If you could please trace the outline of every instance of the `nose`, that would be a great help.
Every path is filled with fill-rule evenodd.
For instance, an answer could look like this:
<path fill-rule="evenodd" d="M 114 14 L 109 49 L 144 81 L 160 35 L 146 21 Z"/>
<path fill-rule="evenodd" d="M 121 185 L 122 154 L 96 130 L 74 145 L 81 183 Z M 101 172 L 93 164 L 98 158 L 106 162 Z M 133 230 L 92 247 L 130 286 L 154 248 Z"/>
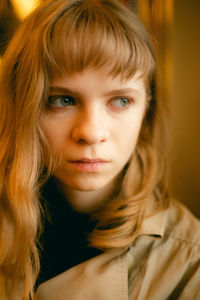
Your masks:
<path fill-rule="evenodd" d="M 103 117 L 103 113 L 101 113 L 97 111 L 88 111 L 80 113 L 77 117 L 77 121 L 76 121 L 72 131 L 72 139 L 77 143 L 90 145 L 102 143 L 107 141 L 108 137 L 108 131 L 105 125 L 105 118 Z"/>

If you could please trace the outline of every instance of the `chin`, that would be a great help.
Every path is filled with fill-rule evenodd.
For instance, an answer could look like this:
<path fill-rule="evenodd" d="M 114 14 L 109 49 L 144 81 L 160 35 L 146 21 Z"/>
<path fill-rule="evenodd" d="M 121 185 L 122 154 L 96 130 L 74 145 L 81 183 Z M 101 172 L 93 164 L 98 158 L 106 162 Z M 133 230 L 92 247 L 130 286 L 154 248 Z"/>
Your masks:
<path fill-rule="evenodd" d="M 72 176 L 70 179 L 67 175 L 66 177 L 62 176 L 56 176 L 56 177 L 60 182 L 62 186 L 70 189 L 75 191 L 84 192 L 89 192 L 101 190 L 107 187 L 113 180 L 113 179 L 108 176 L 103 178 L 99 177 L 91 176 L 88 178 L 88 176 L 82 176 L 80 177 Z"/>
<path fill-rule="evenodd" d="M 103 190 L 109 185 L 110 181 L 108 182 L 103 180 L 101 181 L 87 181 L 79 182 L 71 184 L 70 183 L 66 183 L 67 186 L 72 189 L 81 192 L 93 192 Z"/>
<path fill-rule="evenodd" d="M 107 185 L 105 184 L 95 183 L 91 183 L 83 182 L 85 183 L 69 184 L 66 183 L 69 187 L 75 190 L 84 192 L 85 190 L 85 192 L 94 191 L 104 188 Z"/>

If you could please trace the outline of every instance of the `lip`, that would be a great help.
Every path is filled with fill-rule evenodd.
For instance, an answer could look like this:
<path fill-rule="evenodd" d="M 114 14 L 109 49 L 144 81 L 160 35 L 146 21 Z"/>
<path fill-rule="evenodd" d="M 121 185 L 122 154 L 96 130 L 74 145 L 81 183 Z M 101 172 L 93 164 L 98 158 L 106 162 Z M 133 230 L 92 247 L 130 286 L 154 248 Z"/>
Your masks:
<path fill-rule="evenodd" d="M 79 158 L 81 159 L 73 160 L 68 160 L 68 163 L 72 166 L 80 171 L 85 172 L 90 172 L 92 173 L 100 171 L 102 169 L 110 163 L 111 161 L 106 160 L 99 158 L 93 158 L 95 159 L 87 158 Z"/>

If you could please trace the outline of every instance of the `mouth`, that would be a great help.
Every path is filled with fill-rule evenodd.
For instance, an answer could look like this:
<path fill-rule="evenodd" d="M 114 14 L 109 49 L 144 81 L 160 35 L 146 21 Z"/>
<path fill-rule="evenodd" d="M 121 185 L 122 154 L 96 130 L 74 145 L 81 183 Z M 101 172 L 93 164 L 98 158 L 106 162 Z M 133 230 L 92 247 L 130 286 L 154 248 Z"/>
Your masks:
<path fill-rule="evenodd" d="M 91 159 L 89 158 L 80 158 L 82 159 L 72 160 L 68 160 L 68 163 L 72 166 L 80 171 L 85 172 L 90 172 L 94 173 L 99 171 L 108 165 L 112 161 L 102 159 L 100 158 Z"/>

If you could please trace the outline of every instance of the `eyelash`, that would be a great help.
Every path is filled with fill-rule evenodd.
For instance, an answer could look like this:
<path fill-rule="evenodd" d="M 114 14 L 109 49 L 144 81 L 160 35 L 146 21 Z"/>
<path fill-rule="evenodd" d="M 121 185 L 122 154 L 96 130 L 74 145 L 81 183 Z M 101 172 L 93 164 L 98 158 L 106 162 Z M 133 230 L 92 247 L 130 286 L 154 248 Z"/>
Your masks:
<path fill-rule="evenodd" d="M 74 98 L 74 97 L 67 95 L 54 95 L 48 97 L 48 101 L 47 106 L 50 108 L 54 108 L 61 109 L 67 107 L 76 105 L 76 101 Z M 134 99 L 129 97 L 124 97 L 121 96 L 113 98 L 109 101 L 108 102 L 108 106 L 111 106 L 115 108 L 113 109 L 120 110 L 124 110 L 129 107 L 129 105 L 135 101 Z M 119 101 L 122 105 L 113 105 L 114 102 Z M 62 103 L 62 101 L 66 101 L 66 99 L 68 99 L 68 103 Z M 59 103 L 55 103 L 59 101 L 61 103 L 57 104 Z M 127 101 L 123 102 L 121 102 L 125 100 Z M 126 105 L 123 105 L 124 103 Z"/>

